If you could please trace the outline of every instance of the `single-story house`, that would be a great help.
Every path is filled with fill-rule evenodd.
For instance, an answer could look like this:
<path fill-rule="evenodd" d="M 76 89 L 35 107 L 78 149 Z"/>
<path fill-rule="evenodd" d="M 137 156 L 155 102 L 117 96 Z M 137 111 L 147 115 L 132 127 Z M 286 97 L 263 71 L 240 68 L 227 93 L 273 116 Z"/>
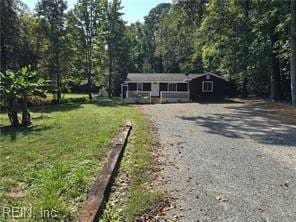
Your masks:
<path fill-rule="evenodd" d="M 224 98 L 226 90 L 226 82 L 224 78 L 218 75 L 211 73 L 196 74 L 174 73 L 129 73 L 125 81 L 121 86 L 121 95 L 128 103 L 147 102 L 158 102 L 162 103 L 169 102 L 181 102 L 196 101 L 202 99 L 211 99 Z"/>

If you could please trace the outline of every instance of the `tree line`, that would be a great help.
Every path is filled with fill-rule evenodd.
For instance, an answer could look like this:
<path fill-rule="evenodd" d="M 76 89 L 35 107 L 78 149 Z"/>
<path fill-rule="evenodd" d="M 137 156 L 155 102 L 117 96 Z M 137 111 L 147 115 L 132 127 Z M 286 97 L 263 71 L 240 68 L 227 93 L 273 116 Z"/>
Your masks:
<path fill-rule="evenodd" d="M 121 82 L 127 71 L 125 64 L 128 53 L 125 42 L 125 23 L 122 19 L 121 7 L 121 2 L 117 0 L 110 1 L 106 0 L 78 0 L 73 9 L 67 10 L 67 2 L 64 0 L 39 0 L 33 12 L 31 12 L 21 1 L 11 0 L 3 0 L 1 3 L 1 72 L 4 73 L 7 69 L 14 70 L 18 70 L 25 66 L 31 65 L 31 68 L 36 71 L 42 77 L 53 82 L 56 87 L 55 92 L 58 102 L 61 98 L 61 93 L 74 86 L 88 92 L 90 100 L 92 97 L 92 92 L 107 89 L 109 96 L 118 94 L 118 83 Z"/>
<path fill-rule="evenodd" d="M 173 0 L 172 4 L 165 3 L 153 8 L 145 18 L 145 22 L 132 24 L 128 28 L 131 64 L 130 71 L 137 72 L 194 72 L 201 73 L 206 71 L 216 73 L 223 76 L 229 81 L 231 93 L 235 95 L 239 94 L 243 97 L 253 94 L 259 96 L 270 97 L 275 100 L 283 99 L 288 100 L 294 95 L 294 105 L 296 96 L 295 75 L 295 1 L 236 0 Z"/>
<path fill-rule="evenodd" d="M 58 102 L 61 98 L 61 93 L 70 90 L 75 90 L 87 92 L 91 100 L 93 92 L 106 93 L 109 97 L 120 95 L 120 85 L 125 78 L 128 72 L 142 72 L 146 73 L 163 72 L 213 72 L 223 76 L 228 80 L 232 94 L 246 97 L 251 94 L 255 94 L 259 96 L 269 96 L 274 100 L 294 98 L 293 101 L 296 105 L 295 66 L 295 1 L 236 0 L 173 0 L 171 4 L 167 3 L 160 4 L 151 10 L 142 23 L 138 22 L 129 24 L 122 19 L 122 6 L 120 0 L 78 0 L 72 9 L 67 9 L 67 2 L 63 0 L 39 0 L 33 12 L 29 10 L 25 4 L 18 0 L 1 0 L 1 72 L 4 73 L 8 70 L 18 71 L 25 66 L 31 65 L 31 70 L 36 70 L 38 76 L 51 81 L 56 86 L 54 90 Z"/>

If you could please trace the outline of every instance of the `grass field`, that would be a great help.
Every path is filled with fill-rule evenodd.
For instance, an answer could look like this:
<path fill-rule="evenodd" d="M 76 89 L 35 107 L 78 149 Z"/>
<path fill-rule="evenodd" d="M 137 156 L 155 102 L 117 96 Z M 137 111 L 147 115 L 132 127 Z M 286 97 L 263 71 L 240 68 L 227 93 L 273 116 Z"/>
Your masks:
<path fill-rule="evenodd" d="M 119 222 L 126 221 L 131 222 L 136 218 L 134 217 L 144 212 L 149 207 L 153 206 L 153 204 L 165 198 L 164 194 L 150 187 L 152 178 L 150 173 L 158 171 L 158 165 L 152 160 L 151 151 L 151 146 L 154 146 L 157 142 L 155 135 L 148 131 L 148 124 L 141 114 L 134 117 L 135 124 L 131 133 L 127 147 L 119 169 L 119 174 L 115 182 L 117 185 L 116 192 L 111 193 L 110 200 L 107 204 L 104 213 L 98 221 L 105 222 Z M 124 178 L 128 176 L 126 181 Z"/>
<path fill-rule="evenodd" d="M 144 183 L 147 182 L 147 178 L 140 180 L 150 168 L 149 152 L 147 147 L 149 138 L 146 122 L 143 116 L 136 108 L 106 101 L 102 103 L 50 105 L 45 108 L 42 115 L 38 112 L 38 108 L 32 111 L 34 125 L 28 128 L 13 129 L 7 126 L 8 122 L 6 115 L 0 114 L 1 126 L 0 169 L 0 205 L 9 206 L 22 206 L 31 207 L 38 212 L 42 209 L 56 209 L 60 220 L 73 219 L 85 198 L 88 190 L 100 169 L 103 158 L 113 136 L 126 119 L 131 119 L 135 124 L 135 129 L 139 134 L 135 136 L 139 151 L 135 151 L 131 161 L 136 161 L 131 167 L 131 174 L 135 179 L 134 189 L 137 194 L 137 199 L 144 201 L 154 195 L 146 192 Z M 137 214 L 145 208 L 148 202 L 133 209 Z M 140 167 L 135 163 L 140 162 Z"/>
<path fill-rule="evenodd" d="M 62 98 L 68 99 L 69 98 L 80 98 L 84 97 L 88 98 L 88 94 L 81 94 L 69 93 L 65 93 L 67 94 L 62 94 Z"/>
<path fill-rule="evenodd" d="M 88 98 L 88 94 L 84 94 L 70 93 L 62 93 L 61 98 L 64 99 L 71 99 L 84 98 Z M 47 96 L 47 98 L 46 99 L 51 101 L 52 100 L 54 99 L 54 95 L 50 93 L 46 94 Z"/>

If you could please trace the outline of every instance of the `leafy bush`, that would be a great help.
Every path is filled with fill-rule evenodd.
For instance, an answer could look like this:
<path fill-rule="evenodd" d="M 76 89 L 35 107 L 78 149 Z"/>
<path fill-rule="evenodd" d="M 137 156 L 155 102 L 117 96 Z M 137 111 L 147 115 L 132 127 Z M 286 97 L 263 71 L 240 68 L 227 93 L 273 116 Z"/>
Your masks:
<path fill-rule="evenodd" d="M 4 73 L 0 72 L 1 82 L 0 86 L 1 98 L 1 103 L 7 107 L 7 113 L 12 126 L 18 126 L 20 125 L 18 117 L 18 109 L 21 108 L 22 112 L 22 125 L 26 126 L 31 124 L 31 119 L 30 114 L 28 108 L 28 98 L 33 96 L 46 98 L 45 91 L 51 88 L 44 79 L 38 77 L 36 72 L 30 69 L 30 66 L 22 68 L 16 72 L 7 69 Z"/>

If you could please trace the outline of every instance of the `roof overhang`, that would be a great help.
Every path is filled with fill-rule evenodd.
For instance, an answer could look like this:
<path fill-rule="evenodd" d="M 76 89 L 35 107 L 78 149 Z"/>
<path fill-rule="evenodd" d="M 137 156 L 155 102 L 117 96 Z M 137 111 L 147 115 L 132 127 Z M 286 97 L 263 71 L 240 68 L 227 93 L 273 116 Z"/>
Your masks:
<path fill-rule="evenodd" d="M 187 81 L 188 80 L 178 81 L 144 81 L 140 80 L 138 81 L 126 81 L 123 83 L 140 83 L 138 82 L 143 83 L 186 83 Z"/>
<path fill-rule="evenodd" d="M 148 78 L 137 79 L 138 80 L 132 79 L 128 79 L 123 82 L 126 83 L 140 83 L 138 82 L 145 83 L 187 83 L 194 79 L 200 78 L 209 75 L 214 76 L 214 77 L 225 80 L 224 78 L 216 74 L 209 72 L 201 74 L 190 73 L 186 74 L 180 73 L 176 75 L 183 75 L 184 77 L 180 79 L 180 77 L 178 80 L 160 79 L 149 79 L 150 76 L 151 78 L 151 75 L 155 75 L 156 74 L 136 73 L 138 74 L 130 73 L 127 75 L 147 75 Z M 169 75 L 173 75 L 171 74 L 161 73 L 162 77 L 163 76 L 165 75 L 166 79 Z M 173 79 L 177 76 L 175 75 L 171 77 Z"/>
<path fill-rule="evenodd" d="M 195 76 L 187 80 L 188 81 L 190 81 L 194 79 L 200 78 L 205 76 L 210 75 L 215 77 L 226 81 L 224 77 L 223 79 L 223 77 L 213 73 L 207 72 L 209 73 L 205 73 L 198 76 Z"/>

